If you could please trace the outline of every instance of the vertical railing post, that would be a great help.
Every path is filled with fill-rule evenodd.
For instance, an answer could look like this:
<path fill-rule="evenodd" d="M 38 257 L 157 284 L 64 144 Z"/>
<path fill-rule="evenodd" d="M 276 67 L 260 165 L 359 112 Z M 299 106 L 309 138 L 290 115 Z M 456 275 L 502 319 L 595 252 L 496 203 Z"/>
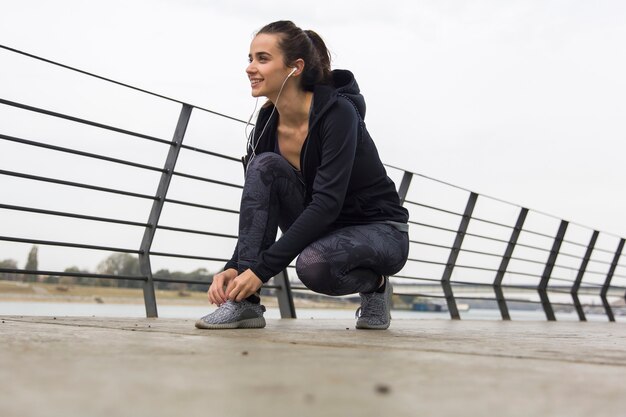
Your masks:
<path fill-rule="evenodd" d="M 164 170 L 157 188 L 156 197 L 153 203 L 149 217 L 147 226 L 144 233 L 140 247 L 139 262 L 141 274 L 147 277 L 143 287 L 144 300 L 146 311 L 146 317 L 158 317 L 152 270 L 150 262 L 150 251 L 169 186 L 175 167 L 185 133 L 191 114 L 193 106 L 183 104 L 174 135 L 165 163 Z"/>
<path fill-rule="evenodd" d="M 571 289 L 571 295 L 580 321 L 586 321 L 586 317 L 582 306 L 578 296 L 578 292 L 580 288 L 582 281 L 584 275 L 598 237 L 599 233 L 598 231 L 593 231 L 593 233 L 587 248 L 579 269 L 574 283 Z"/>
<path fill-rule="evenodd" d="M 503 320 L 511 320 L 502 288 L 502 282 L 521 231 L 529 210 L 526 208 L 521 208 L 520 212 L 517 219 L 516 224 L 511 234 L 511 236 L 497 272 L 493 285 L 496 298 L 501 314 Z"/>
<path fill-rule="evenodd" d="M 400 184 L 398 189 L 398 193 L 400 200 L 400 205 L 404 205 L 410 184 L 413 177 L 413 173 L 406 171 L 405 170 Z"/>
<path fill-rule="evenodd" d="M 620 240 L 610 268 L 600 293 L 601 298 L 608 318 L 610 322 L 616 322 L 610 305 L 607 299 L 608 290 L 609 290 L 611 282 L 613 276 L 622 253 L 623 247 L 624 247 L 625 239 L 624 238 L 620 239 Z"/>
<path fill-rule="evenodd" d="M 291 289 L 287 270 L 285 269 L 274 277 L 274 282 L 279 287 L 275 291 L 279 307 L 281 318 L 296 318 L 296 312 Z"/>
<path fill-rule="evenodd" d="M 471 192 L 469 198 L 452 247 L 442 278 L 441 282 L 450 315 L 452 319 L 460 319 L 460 317 L 450 282 L 453 270 L 455 266 L 462 244 L 465 235 L 478 197 L 478 194 Z"/>
<path fill-rule="evenodd" d="M 568 222 L 562 219 L 560 225 L 547 261 L 537 290 L 539 294 L 540 298 L 547 320 L 551 321 L 555 321 L 556 317 L 547 293 L 548 284 L 565 234 L 568 226 Z"/>

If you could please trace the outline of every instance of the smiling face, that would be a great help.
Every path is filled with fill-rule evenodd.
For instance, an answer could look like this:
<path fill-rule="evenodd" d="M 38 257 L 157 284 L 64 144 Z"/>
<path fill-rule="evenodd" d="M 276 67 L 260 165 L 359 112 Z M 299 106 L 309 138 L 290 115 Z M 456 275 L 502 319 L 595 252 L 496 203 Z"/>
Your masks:
<path fill-rule="evenodd" d="M 276 97 L 284 81 L 292 69 L 286 66 L 284 60 L 284 56 L 278 45 L 278 36 L 271 34 L 259 34 L 251 41 L 249 56 L 249 64 L 246 71 L 251 84 L 252 94 L 253 97 L 265 96 L 272 100 Z"/>

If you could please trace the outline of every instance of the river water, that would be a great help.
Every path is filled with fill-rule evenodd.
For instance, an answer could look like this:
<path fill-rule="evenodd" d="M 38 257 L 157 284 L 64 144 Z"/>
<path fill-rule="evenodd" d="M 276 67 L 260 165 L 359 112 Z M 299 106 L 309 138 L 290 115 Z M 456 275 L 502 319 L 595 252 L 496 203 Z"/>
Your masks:
<path fill-rule="evenodd" d="M 145 309 L 143 304 L 104 304 L 71 302 L 69 303 L 55 302 L 1 301 L 0 306 L 0 316 L 57 316 L 134 317 L 138 318 L 145 317 Z M 196 319 L 215 309 L 211 306 L 183 305 L 170 305 L 160 304 L 158 308 L 159 317 L 166 318 Z M 330 319 L 354 319 L 354 310 L 342 309 L 306 308 L 296 308 L 297 318 Z M 450 319 L 448 312 L 418 312 L 402 310 L 392 310 L 393 319 Z M 500 320 L 500 314 L 498 310 L 492 309 L 473 309 L 460 313 L 462 319 L 488 320 Z M 510 310 L 512 320 L 533 320 L 545 321 L 545 314 L 540 310 L 532 311 Z M 578 317 L 575 312 L 556 313 L 558 321 L 577 321 Z M 606 315 L 596 314 L 587 314 L 587 320 L 592 321 L 608 321 Z M 268 308 L 265 317 L 270 318 L 280 318 L 279 308 Z M 624 321 L 626 317 L 618 316 L 617 321 Z"/>

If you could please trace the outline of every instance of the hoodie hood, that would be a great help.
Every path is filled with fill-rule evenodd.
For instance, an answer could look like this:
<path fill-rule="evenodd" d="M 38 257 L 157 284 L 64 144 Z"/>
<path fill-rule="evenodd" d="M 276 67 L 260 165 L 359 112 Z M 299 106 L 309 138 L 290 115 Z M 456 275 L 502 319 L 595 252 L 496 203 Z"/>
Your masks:
<path fill-rule="evenodd" d="M 322 116 L 337 100 L 339 96 L 347 97 L 356 107 L 362 119 L 364 119 L 366 110 L 365 100 L 361 92 L 353 74 L 347 70 L 332 70 L 332 84 L 321 84 L 316 86 L 314 90 L 313 112 L 313 120 L 314 122 Z"/>
<path fill-rule="evenodd" d="M 357 82 L 352 72 L 345 70 L 332 70 L 333 85 L 339 95 L 347 96 L 356 106 L 362 118 L 364 119 L 366 111 L 365 99 L 361 93 Z"/>

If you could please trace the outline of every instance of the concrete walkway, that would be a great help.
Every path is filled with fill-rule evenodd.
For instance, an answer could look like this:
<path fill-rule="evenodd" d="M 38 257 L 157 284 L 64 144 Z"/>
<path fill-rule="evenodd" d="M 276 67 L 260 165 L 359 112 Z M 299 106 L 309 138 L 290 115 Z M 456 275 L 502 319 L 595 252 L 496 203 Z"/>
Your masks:
<path fill-rule="evenodd" d="M 356 331 L 352 320 L 269 320 L 266 329 L 254 330 L 196 331 L 191 320 L 23 317 L 0 317 L 0 417 L 52 416 L 273 416 L 569 416 L 626 416 L 626 325 L 619 323 L 530 322 L 419 320 L 394 320 L 389 331 Z"/>

